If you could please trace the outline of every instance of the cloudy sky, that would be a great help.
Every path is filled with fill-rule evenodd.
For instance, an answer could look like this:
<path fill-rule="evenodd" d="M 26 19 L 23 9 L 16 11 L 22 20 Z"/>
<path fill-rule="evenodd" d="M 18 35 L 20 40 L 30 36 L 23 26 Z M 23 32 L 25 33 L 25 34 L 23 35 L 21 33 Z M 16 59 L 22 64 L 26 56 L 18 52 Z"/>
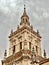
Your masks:
<path fill-rule="evenodd" d="M 10 33 L 11 29 L 17 30 L 15 29 L 17 29 L 17 25 L 20 23 L 21 19 L 20 18 L 23 12 L 24 6 L 24 0 L 0 0 L 0 60 L 3 59 L 4 51 L 6 48 L 7 50 L 9 46 L 9 42 L 8 39 L 9 41 L 8 37 Z M 40 33 L 40 34 L 42 37 L 41 42 L 42 52 L 42 54 L 44 49 L 45 49 L 47 54 L 47 57 L 49 57 L 49 0 L 25 0 L 26 8 L 28 16 L 29 14 L 31 26 L 32 24 L 34 28 L 36 31 L 38 29 Z"/>

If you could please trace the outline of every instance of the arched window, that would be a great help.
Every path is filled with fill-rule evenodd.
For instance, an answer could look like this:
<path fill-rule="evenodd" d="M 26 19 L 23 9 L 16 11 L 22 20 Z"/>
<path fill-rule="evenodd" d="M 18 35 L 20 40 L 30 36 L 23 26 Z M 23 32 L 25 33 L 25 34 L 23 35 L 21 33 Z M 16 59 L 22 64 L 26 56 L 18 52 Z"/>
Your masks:
<path fill-rule="evenodd" d="M 36 51 L 38 54 L 38 47 L 36 45 Z"/>
<path fill-rule="evenodd" d="M 29 48 L 31 51 L 31 42 L 29 42 Z"/>
<path fill-rule="evenodd" d="M 23 20 L 24 22 L 24 17 Z"/>
<path fill-rule="evenodd" d="M 27 18 L 26 21 L 27 23 Z"/>
<path fill-rule="evenodd" d="M 15 53 L 15 44 L 13 47 L 13 53 Z"/>
<path fill-rule="evenodd" d="M 20 42 L 20 50 L 22 50 L 22 42 Z"/>

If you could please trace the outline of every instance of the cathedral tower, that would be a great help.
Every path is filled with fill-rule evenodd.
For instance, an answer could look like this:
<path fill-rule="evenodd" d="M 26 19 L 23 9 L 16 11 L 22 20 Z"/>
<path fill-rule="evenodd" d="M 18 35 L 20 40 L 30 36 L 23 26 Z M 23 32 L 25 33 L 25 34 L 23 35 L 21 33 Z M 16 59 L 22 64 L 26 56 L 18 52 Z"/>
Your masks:
<path fill-rule="evenodd" d="M 24 11 L 22 17 L 21 15 L 21 19 L 20 26 L 18 28 L 15 32 L 11 31 L 11 33 L 9 37 L 10 41 L 10 42 L 9 46 L 10 44 L 9 50 L 9 54 L 10 56 L 14 54 L 23 50 L 33 51 L 32 50 L 33 46 L 34 47 L 36 55 L 42 56 L 41 55 L 41 47 L 40 43 L 41 39 L 41 35 L 40 37 L 38 30 L 37 32 L 34 31 L 32 26 L 30 24 L 29 20 L 29 16 L 27 15 L 25 5 L 24 7 Z"/>
<path fill-rule="evenodd" d="M 41 52 L 41 37 L 38 30 L 36 31 L 38 32 L 35 32 L 29 21 L 29 16 L 27 14 L 25 6 L 24 7 L 24 11 L 22 17 L 21 15 L 21 20 L 20 24 L 17 28 L 17 30 L 13 32 L 13 31 L 12 29 L 9 37 L 9 57 L 5 58 L 2 62 L 3 65 L 24 65 L 24 63 L 27 65 L 31 65 L 31 55 L 34 56 L 38 57 L 37 58 L 41 57 L 39 58 L 42 59 L 44 58 L 40 58 L 42 57 Z M 34 53 L 33 54 L 32 49 L 34 49 Z"/>

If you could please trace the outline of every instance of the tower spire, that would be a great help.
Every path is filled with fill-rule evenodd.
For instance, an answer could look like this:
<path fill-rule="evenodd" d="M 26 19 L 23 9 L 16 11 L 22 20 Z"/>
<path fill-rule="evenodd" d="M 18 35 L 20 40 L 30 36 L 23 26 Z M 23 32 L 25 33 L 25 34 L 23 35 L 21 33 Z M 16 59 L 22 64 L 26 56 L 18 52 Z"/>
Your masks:
<path fill-rule="evenodd" d="M 21 20 L 23 17 L 27 17 L 29 20 L 29 18 L 26 12 L 26 5 L 24 3 L 24 11 L 22 17 L 21 15 Z"/>
<path fill-rule="evenodd" d="M 30 25 L 29 18 L 29 17 L 26 12 L 26 7 L 24 3 L 24 11 L 22 16 L 21 17 L 21 21 L 20 25 L 24 23 L 25 24 L 26 24 Z"/>
<path fill-rule="evenodd" d="M 26 5 L 24 3 L 24 11 L 23 15 L 27 15 L 26 10 Z"/>

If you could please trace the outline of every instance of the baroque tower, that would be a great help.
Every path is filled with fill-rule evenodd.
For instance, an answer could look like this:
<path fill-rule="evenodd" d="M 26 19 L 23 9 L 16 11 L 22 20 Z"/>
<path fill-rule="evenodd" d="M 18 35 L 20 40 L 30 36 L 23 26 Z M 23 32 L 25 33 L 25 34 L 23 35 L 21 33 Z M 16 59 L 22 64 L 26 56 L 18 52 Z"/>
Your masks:
<path fill-rule="evenodd" d="M 29 17 L 26 12 L 26 8 L 24 6 L 24 11 L 22 17 L 21 15 L 21 19 L 20 26 L 18 26 L 17 31 L 13 32 L 12 30 L 11 33 L 9 37 L 10 41 L 10 42 L 9 46 L 10 44 L 9 50 L 9 54 L 10 56 L 18 52 L 23 51 L 32 51 L 33 46 L 36 54 L 37 55 L 41 56 L 41 47 L 40 43 L 41 39 L 41 35 L 40 37 L 38 30 L 37 32 L 34 31 L 32 26 L 31 26 L 29 21 Z"/>
<path fill-rule="evenodd" d="M 24 11 L 22 17 L 21 15 L 21 20 L 20 24 L 17 28 L 17 30 L 13 32 L 13 31 L 12 29 L 9 37 L 9 56 L 4 58 L 2 61 L 2 65 L 27 65 L 31 65 L 31 58 L 34 59 L 32 58 L 33 56 L 35 60 L 35 57 L 38 58 L 39 63 L 42 59 L 44 59 L 41 54 L 41 37 L 38 30 L 36 31 L 38 32 L 35 32 L 31 24 L 30 25 L 29 16 L 27 14 L 25 6 L 24 7 Z M 25 63 L 26 64 L 24 64 L 24 63 Z"/>

